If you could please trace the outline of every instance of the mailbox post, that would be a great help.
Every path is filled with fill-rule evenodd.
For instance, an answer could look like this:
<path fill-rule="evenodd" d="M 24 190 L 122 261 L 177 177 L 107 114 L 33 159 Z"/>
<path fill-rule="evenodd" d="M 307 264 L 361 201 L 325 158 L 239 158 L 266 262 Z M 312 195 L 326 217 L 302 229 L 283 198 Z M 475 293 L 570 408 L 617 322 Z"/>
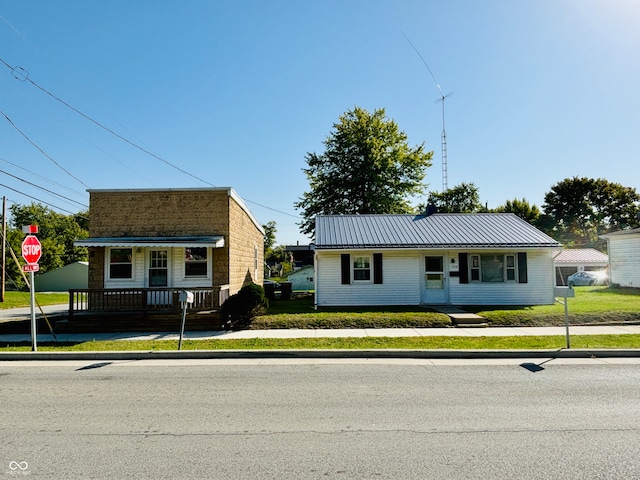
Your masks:
<path fill-rule="evenodd" d="M 186 320 L 186 315 L 187 305 L 194 302 L 194 296 L 193 292 L 188 291 L 184 291 L 180 292 L 179 300 L 182 304 L 182 318 L 178 350 L 181 350 L 184 331 Z"/>
<path fill-rule="evenodd" d="M 557 299 L 559 297 L 565 299 L 559 303 L 563 303 L 564 307 L 565 324 L 566 332 L 566 341 L 567 349 L 570 349 L 569 321 L 568 316 L 568 298 L 575 298 L 575 290 L 571 287 L 561 286 L 563 287 L 555 287 L 554 291 L 554 295 Z"/>

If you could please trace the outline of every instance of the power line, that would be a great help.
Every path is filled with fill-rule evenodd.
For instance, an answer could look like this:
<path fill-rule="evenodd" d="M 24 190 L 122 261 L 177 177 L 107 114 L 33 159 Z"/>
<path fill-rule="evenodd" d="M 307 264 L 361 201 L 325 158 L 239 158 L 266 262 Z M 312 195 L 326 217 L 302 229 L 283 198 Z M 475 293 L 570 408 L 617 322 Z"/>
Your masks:
<path fill-rule="evenodd" d="M 215 185 L 183 169 L 154 153 L 119 134 L 71 105 L 45 88 L 41 86 L 29 78 L 29 73 L 23 68 L 18 66 L 13 67 L 7 63 L 4 59 L 0 58 L 0 62 L 10 69 L 14 78 L 23 82 L 27 81 L 35 87 L 71 110 L 100 128 L 104 130 L 133 147 L 194 179 L 215 188 Z M 301 217 L 246 199 L 247 202 L 278 213 L 299 219 Z"/>
<path fill-rule="evenodd" d="M 37 188 L 41 190 L 61 198 L 68 201 L 76 204 L 87 209 L 90 207 L 82 203 L 57 193 L 33 183 L 23 179 L 19 177 L 4 171 L 4 170 L 0 169 L 0 173 L 2 173 L 18 180 L 22 182 Z"/>
<path fill-rule="evenodd" d="M 76 177 L 67 170 L 48 154 L 27 135 L 15 125 L 13 121 L 0 109 L 0 114 L 5 117 L 5 118 L 15 130 L 19 133 L 32 145 L 42 154 L 52 162 L 59 168 L 69 176 L 87 188 L 90 187 Z"/>
<path fill-rule="evenodd" d="M 27 197 L 49 206 L 70 214 L 79 216 L 81 218 L 88 220 L 88 218 L 77 214 L 76 212 L 72 212 L 38 198 L 32 196 L 13 188 L 6 185 L 0 183 L 0 187 L 3 187 L 8 189 L 19 194 Z"/>
<path fill-rule="evenodd" d="M 0 161 L 1 161 L 21 170 L 46 182 L 61 188 L 75 194 L 84 195 L 82 192 L 79 192 L 63 185 L 45 177 L 37 173 L 33 172 L 5 159 L 0 156 Z"/>

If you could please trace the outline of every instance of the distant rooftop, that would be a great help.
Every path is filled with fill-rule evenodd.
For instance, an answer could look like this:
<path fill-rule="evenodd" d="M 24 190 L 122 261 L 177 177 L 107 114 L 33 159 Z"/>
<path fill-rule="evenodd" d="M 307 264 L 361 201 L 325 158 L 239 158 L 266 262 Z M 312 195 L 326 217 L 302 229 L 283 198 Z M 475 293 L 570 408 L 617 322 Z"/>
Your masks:
<path fill-rule="evenodd" d="M 558 256 L 554 258 L 556 264 L 564 263 L 565 264 L 588 263 L 597 263 L 604 264 L 608 263 L 608 255 L 601 252 L 595 249 L 588 248 L 586 249 L 566 249 L 560 252 Z"/>

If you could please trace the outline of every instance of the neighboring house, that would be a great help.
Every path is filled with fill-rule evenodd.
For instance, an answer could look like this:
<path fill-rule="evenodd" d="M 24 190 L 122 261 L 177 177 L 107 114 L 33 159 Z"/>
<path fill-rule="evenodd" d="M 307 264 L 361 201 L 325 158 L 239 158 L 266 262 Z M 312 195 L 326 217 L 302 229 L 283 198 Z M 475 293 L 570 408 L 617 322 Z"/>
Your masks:
<path fill-rule="evenodd" d="M 410 305 L 529 305 L 554 303 L 554 273 L 553 252 L 561 247 L 559 243 L 513 214 L 435 214 L 427 215 L 340 215 L 320 216 L 316 217 L 315 268 L 315 306 Z"/>
<path fill-rule="evenodd" d="M 309 291 L 314 289 L 314 266 L 306 266 L 291 273 L 287 276 L 287 280 L 292 283 L 292 289 L 296 291 Z"/>
<path fill-rule="evenodd" d="M 567 278 L 574 273 L 581 271 L 598 271 L 607 269 L 609 260 L 608 255 L 592 248 L 585 249 L 568 249 L 554 252 L 554 257 L 556 276 L 556 285 L 567 285 Z"/>
<path fill-rule="evenodd" d="M 35 291 L 40 292 L 65 292 L 71 289 L 84 289 L 88 288 L 88 262 L 78 261 L 52 271 L 48 271 L 39 275 L 35 276 L 34 282 L 35 286 Z"/>
<path fill-rule="evenodd" d="M 227 296 L 235 293 L 247 282 L 262 284 L 264 263 L 263 246 L 263 229 L 236 192 L 230 188 L 187 188 L 183 189 L 162 189 L 90 190 L 90 238 L 75 241 L 75 245 L 89 247 L 88 305 L 82 305 L 89 310 L 110 309 L 137 309 L 165 305 L 172 308 L 178 306 L 178 295 L 181 290 L 192 290 L 198 293 L 193 309 L 217 309 Z"/>
<path fill-rule="evenodd" d="M 610 283 L 626 287 L 640 288 L 640 228 L 628 230 L 623 230 L 607 234 L 601 236 L 607 240 L 607 245 L 609 257 L 609 275 Z"/>
<path fill-rule="evenodd" d="M 286 245 L 284 250 L 292 255 L 293 259 L 294 269 L 301 268 L 305 266 L 309 266 L 314 264 L 314 253 L 313 249 L 311 245 L 303 245 L 298 244 L 294 245 Z"/>

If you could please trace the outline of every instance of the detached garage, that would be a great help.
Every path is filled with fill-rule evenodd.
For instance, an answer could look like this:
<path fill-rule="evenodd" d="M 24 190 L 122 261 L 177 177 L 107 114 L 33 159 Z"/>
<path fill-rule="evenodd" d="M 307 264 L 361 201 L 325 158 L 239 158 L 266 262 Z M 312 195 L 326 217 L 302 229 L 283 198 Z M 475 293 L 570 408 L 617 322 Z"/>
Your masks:
<path fill-rule="evenodd" d="M 607 240 L 607 245 L 609 257 L 609 265 L 610 283 L 625 287 L 640 288 L 640 228 L 623 230 L 601 236 Z"/>

